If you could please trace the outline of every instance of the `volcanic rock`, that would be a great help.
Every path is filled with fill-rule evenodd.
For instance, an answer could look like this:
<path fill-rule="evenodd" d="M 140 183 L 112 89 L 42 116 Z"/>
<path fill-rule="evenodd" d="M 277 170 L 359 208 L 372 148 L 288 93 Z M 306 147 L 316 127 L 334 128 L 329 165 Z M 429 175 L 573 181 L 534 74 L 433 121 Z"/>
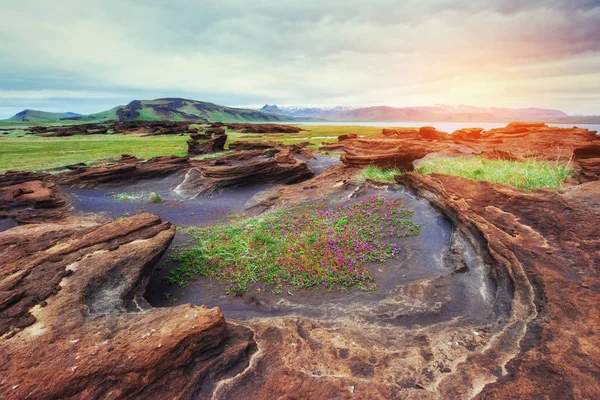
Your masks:
<path fill-rule="evenodd" d="M 237 151 L 236 153 L 194 163 L 196 167 L 191 169 L 186 175 L 185 180 L 177 187 L 179 192 L 194 196 L 207 195 L 220 188 L 270 183 L 282 183 L 286 184 L 295 183 L 310 178 L 313 174 L 306 162 L 298 160 L 291 152 L 291 148 L 283 149 L 251 150 Z"/>
<path fill-rule="evenodd" d="M 600 263 L 600 244 L 597 239 L 597 228 L 600 224 L 600 213 L 580 202 L 572 200 L 552 190 L 521 191 L 507 186 L 473 181 L 446 175 L 417 175 L 411 173 L 396 177 L 397 181 L 421 197 L 430 201 L 452 219 L 457 229 L 477 235 L 493 260 L 494 275 L 510 274 L 514 287 L 511 321 L 524 330 L 518 345 L 510 344 L 514 352 L 506 365 L 507 373 L 497 378 L 489 374 L 502 358 L 504 340 L 516 340 L 512 333 L 505 332 L 505 339 L 499 334 L 497 344 L 481 354 L 473 355 L 451 375 L 439 383 L 438 392 L 443 398 L 459 396 L 465 391 L 465 384 L 479 375 L 478 382 L 489 382 L 479 394 L 479 398 L 598 398 L 600 394 L 597 378 L 600 368 L 593 360 L 600 360 L 600 273 L 597 268 Z"/>
<path fill-rule="evenodd" d="M 564 128 L 550 127 L 544 124 L 511 123 L 506 127 L 480 133 L 479 128 L 458 130 L 456 135 L 449 135 L 443 132 L 433 131 L 431 127 L 425 127 L 420 130 L 411 129 L 385 129 L 378 135 L 344 141 L 343 151 L 347 154 L 341 158 L 343 162 L 352 166 L 374 165 L 387 168 L 413 169 L 413 162 L 431 153 L 443 152 L 457 155 L 475 154 L 487 157 L 517 160 L 532 159 L 567 163 L 573 157 L 573 149 L 600 143 L 600 139 L 594 131 L 578 128 Z M 585 175 L 593 174 L 595 160 L 585 161 L 581 157 Z"/>
<path fill-rule="evenodd" d="M 23 172 L 18 172 L 10 171 L 0 176 L 0 218 L 13 218 L 16 222 L 26 223 L 45 220 L 57 220 L 64 217 L 67 209 L 70 204 L 68 200 L 62 193 L 57 185 L 52 182 L 50 174 Z"/>
<path fill-rule="evenodd" d="M 262 124 L 240 123 L 226 123 L 225 126 L 229 129 L 242 133 L 259 133 L 268 134 L 285 133 L 287 134 L 300 132 L 304 130 L 302 128 L 290 125 L 272 124 Z"/>
<path fill-rule="evenodd" d="M 205 154 L 209 154 L 217 152 L 223 151 L 225 144 L 227 140 L 227 135 L 223 133 L 216 133 L 211 135 L 209 140 L 201 142 L 197 137 L 199 136 L 191 136 L 187 142 L 188 148 L 188 156 L 192 156 Z"/>
<path fill-rule="evenodd" d="M 580 147 L 574 150 L 573 155 L 573 159 L 575 166 L 575 177 L 580 183 L 598 180 L 600 179 L 600 143 Z"/>
<path fill-rule="evenodd" d="M 56 181 L 62 184 L 75 187 L 91 187 L 107 183 L 116 184 L 122 184 L 133 181 L 158 177 L 169 175 L 179 171 L 189 169 L 191 166 L 187 158 L 174 156 L 162 156 L 153 158 L 147 161 L 141 161 L 131 156 L 125 155 L 120 161 L 106 166 L 88 167 L 83 167 L 74 171 L 70 171 L 59 174 L 55 177 Z"/>
<path fill-rule="evenodd" d="M 42 398 L 189 398 L 206 397 L 214 388 L 215 382 L 248 366 L 248 355 L 254 351 L 251 332 L 244 328 L 226 324 L 219 309 L 187 305 L 152 310 L 141 297 L 148 274 L 169 245 L 176 229 L 150 213 L 136 216 L 102 225 L 92 224 L 54 225 L 50 224 L 22 226 L 0 233 L 0 258 L 3 264 L 0 273 L 0 370 L 0 394 L 7 399 Z"/>

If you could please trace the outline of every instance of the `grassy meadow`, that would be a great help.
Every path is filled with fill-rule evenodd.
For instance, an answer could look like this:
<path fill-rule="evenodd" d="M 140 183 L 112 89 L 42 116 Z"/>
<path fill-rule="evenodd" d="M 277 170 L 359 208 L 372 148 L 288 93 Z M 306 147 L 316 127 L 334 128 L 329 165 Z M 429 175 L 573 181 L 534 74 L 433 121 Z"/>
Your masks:
<path fill-rule="evenodd" d="M 129 154 L 141 158 L 149 158 L 162 155 L 185 155 L 187 151 L 186 136 L 173 135 L 151 136 L 111 134 L 103 135 L 88 135 L 52 138 L 27 134 L 22 130 L 16 130 L 0 136 L 0 173 L 10 170 L 36 171 L 61 167 L 66 165 L 80 163 L 96 163 L 111 159 L 118 158 L 123 154 Z M 245 134 L 229 131 L 228 143 L 235 141 L 275 140 L 290 144 L 307 141 L 319 145 L 324 142 L 333 141 L 341 134 L 351 132 L 361 135 L 371 135 L 380 133 L 382 128 L 378 127 L 344 126 L 304 126 L 305 131 L 294 134 L 270 134 L 266 135 L 256 134 Z M 0 126 L 1 127 L 24 128 L 25 124 L 13 124 Z"/>
<path fill-rule="evenodd" d="M 473 180 L 507 184 L 517 188 L 528 190 L 540 188 L 560 188 L 563 182 L 571 176 L 573 172 L 571 166 L 554 162 L 534 161 L 519 162 L 504 160 L 491 160 L 480 157 L 463 157 L 443 158 L 424 159 L 415 170 L 418 173 L 426 174 L 437 173 L 454 175 Z"/>

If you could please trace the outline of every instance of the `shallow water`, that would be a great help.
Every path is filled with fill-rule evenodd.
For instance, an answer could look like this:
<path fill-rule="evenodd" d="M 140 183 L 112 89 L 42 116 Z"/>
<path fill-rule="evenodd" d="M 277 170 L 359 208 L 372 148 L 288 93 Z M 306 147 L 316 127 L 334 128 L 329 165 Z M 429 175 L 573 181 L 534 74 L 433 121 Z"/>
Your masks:
<path fill-rule="evenodd" d="M 164 278 L 177 263 L 170 258 L 177 246 L 189 240 L 185 233 L 179 231 L 174 243 L 150 280 L 145 297 L 154 306 L 163 307 L 187 303 L 204 304 L 210 307 L 219 306 L 227 318 L 240 320 L 287 315 L 298 315 L 329 320 L 343 318 L 361 322 L 396 325 L 427 325 L 458 317 L 470 322 L 483 322 L 494 316 L 491 308 L 494 286 L 488 278 L 484 265 L 474 265 L 465 273 L 456 275 L 444 260 L 450 248 L 452 228 L 450 223 L 426 203 L 402 192 L 378 192 L 381 196 L 402 199 L 402 207 L 414 212 L 413 221 L 422 224 L 420 235 L 414 237 L 393 239 L 402 249 L 400 257 L 385 264 L 373 264 L 369 269 L 379 287 L 374 293 L 352 289 L 346 292 L 338 290 L 310 289 L 273 294 L 270 287 L 263 287 L 260 292 L 253 288 L 244 293 L 227 295 L 223 284 L 214 279 L 200 278 L 191 281 L 185 288 L 167 284 Z M 424 290 L 426 294 L 414 299 L 407 287 L 415 282 L 417 286 L 417 291 Z M 375 193 L 371 191 L 353 201 L 359 200 Z"/>
<path fill-rule="evenodd" d="M 0 232 L 5 231 L 12 228 L 17 226 L 18 224 L 11 218 L 7 218 L 3 219 L 0 219 Z"/>
<path fill-rule="evenodd" d="M 221 189 L 209 196 L 203 196 L 195 198 L 179 194 L 174 190 L 183 181 L 185 173 L 180 173 L 161 178 L 116 185 L 105 185 L 91 189 L 63 188 L 64 192 L 68 194 L 76 210 L 81 212 L 103 214 L 115 218 L 146 212 L 157 214 L 163 219 L 181 227 L 205 226 L 216 222 L 232 214 L 240 213 L 245 210 L 247 203 L 254 195 L 277 185 L 268 184 Z M 328 167 L 339 163 L 339 157 L 316 155 L 315 159 L 307 160 L 308 165 L 317 175 L 325 171 Z M 164 201 L 160 205 L 148 202 L 149 195 L 153 192 L 157 193 Z M 142 196 L 135 200 L 118 200 L 115 196 L 125 193 Z"/>

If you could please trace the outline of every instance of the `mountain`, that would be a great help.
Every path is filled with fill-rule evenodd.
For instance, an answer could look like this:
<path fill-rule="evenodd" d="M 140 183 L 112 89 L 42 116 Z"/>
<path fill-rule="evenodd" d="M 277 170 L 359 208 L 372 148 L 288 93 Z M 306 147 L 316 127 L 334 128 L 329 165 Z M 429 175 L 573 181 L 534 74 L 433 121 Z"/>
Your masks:
<path fill-rule="evenodd" d="M 181 121 L 216 122 L 274 122 L 297 121 L 297 119 L 289 116 L 273 114 L 251 109 L 233 108 L 211 103 L 179 98 L 163 98 L 152 100 L 135 100 L 126 105 L 122 105 L 103 112 L 86 115 L 78 115 L 67 113 L 62 114 L 48 113 L 40 111 L 26 110 L 15 115 L 8 121 L 47 121 L 72 120 L 84 122 L 135 121 L 140 120 L 149 121 L 158 120 Z M 44 119 L 39 117 L 35 119 L 28 116 L 38 116 L 45 115 Z M 22 115 L 26 115 L 28 119 L 23 119 Z"/>
<path fill-rule="evenodd" d="M 26 109 L 16 114 L 12 117 L 6 121 L 17 122 L 28 121 L 35 122 L 56 121 L 62 119 L 76 117 L 80 115 L 80 114 L 70 112 L 62 113 L 55 113 L 36 110 Z"/>
<path fill-rule="evenodd" d="M 529 108 L 517 109 L 494 107 L 455 106 L 439 105 L 420 107 L 395 107 L 383 106 L 350 108 L 346 107 L 319 108 L 281 107 L 267 105 L 261 110 L 267 112 L 275 112 L 279 115 L 294 117 L 325 119 L 331 121 L 354 122 L 404 122 L 408 121 L 425 122 L 504 122 L 521 121 L 525 122 L 586 123 L 595 123 L 599 117 L 589 116 L 570 116 L 562 111 L 556 110 L 536 108 Z"/>

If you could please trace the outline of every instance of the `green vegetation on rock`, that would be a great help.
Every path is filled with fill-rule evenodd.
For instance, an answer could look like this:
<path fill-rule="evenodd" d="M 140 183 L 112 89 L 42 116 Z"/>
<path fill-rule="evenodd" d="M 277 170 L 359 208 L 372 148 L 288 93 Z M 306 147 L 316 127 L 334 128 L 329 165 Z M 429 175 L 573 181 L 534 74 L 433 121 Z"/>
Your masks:
<path fill-rule="evenodd" d="M 365 179 L 369 179 L 377 181 L 383 181 L 394 182 L 394 176 L 403 174 L 404 172 L 398 169 L 384 169 L 374 166 L 366 166 L 362 171 L 362 175 Z"/>
<path fill-rule="evenodd" d="M 423 174 L 437 173 L 454 175 L 473 180 L 507 184 L 517 188 L 529 190 L 539 188 L 560 188 L 562 183 L 572 175 L 573 171 L 570 165 L 544 161 L 525 161 L 521 162 L 505 160 L 491 160 L 481 157 L 441 157 L 437 158 L 429 158 L 422 161 L 414 171 Z"/>
<path fill-rule="evenodd" d="M 324 203 L 299 205 L 227 225 L 187 229 L 194 242 L 182 248 L 175 257 L 180 265 L 169 274 L 169 282 L 185 285 L 189 279 L 200 276 L 217 278 L 226 286 L 226 292 L 245 291 L 254 285 L 263 284 L 270 285 L 273 293 L 281 293 L 283 286 L 295 289 L 318 287 L 329 289 L 336 287 L 357 287 L 364 290 L 374 289 L 374 280 L 367 267 L 369 263 L 383 263 L 397 256 L 400 250 L 397 244 L 390 239 L 418 234 L 419 226 L 411 221 L 411 213 L 400 208 L 400 201 L 387 199 L 380 196 L 373 196 L 365 200 L 343 205 L 331 205 Z"/>

